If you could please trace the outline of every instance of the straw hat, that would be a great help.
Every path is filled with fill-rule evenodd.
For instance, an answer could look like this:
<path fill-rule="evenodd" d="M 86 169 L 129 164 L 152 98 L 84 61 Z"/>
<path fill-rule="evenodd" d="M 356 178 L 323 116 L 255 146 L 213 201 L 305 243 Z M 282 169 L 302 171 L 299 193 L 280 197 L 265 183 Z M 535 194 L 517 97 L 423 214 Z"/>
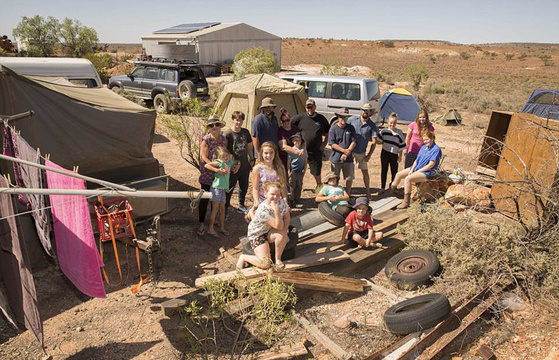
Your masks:
<path fill-rule="evenodd" d="M 274 102 L 272 98 L 268 97 L 267 97 L 263 99 L 260 108 L 261 109 L 265 107 L 277 107 L 277 106 Z"/>

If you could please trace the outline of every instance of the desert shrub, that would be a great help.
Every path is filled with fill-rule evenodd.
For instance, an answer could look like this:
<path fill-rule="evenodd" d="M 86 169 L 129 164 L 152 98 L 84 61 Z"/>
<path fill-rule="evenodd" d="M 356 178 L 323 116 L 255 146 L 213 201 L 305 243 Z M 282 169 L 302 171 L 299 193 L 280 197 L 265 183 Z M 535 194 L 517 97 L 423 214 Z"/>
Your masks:
<path fill-rule="evenodd" d="M 508 61 L 512 60 L 515 56 L 516 55 L 512 53 L 509 53 L 505 54 L 505 59 Z"/>
<path fill-rule="evenodd" d="M 322 40 L 324 44 L 325 44 L 327 45 L 332 43 L 333 39 L 331 38 L 329 39 L 324 39 Z"/>
<path fill-rule="evenodd" d="M 146 107 L 144 100 L 127 91 L 123 89 L 118 89 L 120 90 L 112 90 L 114 91 L 118 94 L 127 99 L 139 105 Z"/>
<path fill-rule="evenodd" d="M 554 66 L 554 64 L 552 60 L 551 59 L 551 55 L 547 54 L 543 54 L 538 57 L 543 61 L 544 66 Z"/>
<path fill-rule="evenodd" d="M 428 57 L 430 61 L 434 64 L 436 63 L 437 59 L 437 57 L 433 55 L 429 55 Z"/>
<path fill-rule="evenodd" d="M 444 52 L 445 53 L 440 53 L 436 55 L 436 58 L 439 59 L 443 59 L 448 57 L 449 55 L 448 53 Z"/>
<path fill-rule="evenodd" d="M 322 75 L 328 75 L 343 76 L 347 76 L 348 74 L 348 69 L 341 64 L 340 62 L 336 61 L 327 61 L 322 67 L 320 71 L 321 76 Z"/>
<path fill-rule="evenodd" d="M 84 57 L 92 62 L 98 73 L 103 83 L 108 83 L 109 77 L 108 72 L 107 74 L 107 69 L 113 66 L 113 57 L 109 54 L 99 54 L 87 53 Z"/>
<path fill-rule="evenodd" d="M 134 56 L 130 54 L 124 54 L 126 55 L 122 55 L 119 59 L 119 62 L 123 63 L 134 58 Z"/>
<path fill-rule="evenodd" d="M 456 300 L 469 295 L 503 276 L 510 278 L 532 295 L 542 295 L 559 292 L 559 243 L 551 238 L 559 235 L 558 224 L 552 230 L 539 235 L 528 234 L 518 226 L 504 224 L 502 220 L 491 223 L 482 223 L 475 220 L 474 215 L 467 213 L 457 216 L 451 211 L 441 209 L 435 206 L 420 211 L 419 205 L 411 209 L 409 220 L 398 228 L 405 237 L 408 248 L 431 250 L 437 254 L 442 266 L 442 273 L 434 279 L 436 292 L 437 288 L 444 289 L 444 293 Z M 530 236 L 536 237 L 538 241 L 533 241 Z"/>
<path fill-rule="evenodd" d="M 467 52 L 460 52 L 460 58 L 464 60 L 466 60 L 470 59 L 473 55 Z"/>
<path fill-rule="evenodd" d="M 192 99 L 185 99 L 176 107 L 177 115 L 161 116 L 161 123 L 163 127 L 162 132 L 176 141 L 182 158 L 188 163 L 199 169 L 199 161 L 200 143 L 202 138 L 207 132 L 205 119 L 209 116 L 211 109 L 205 106 L 204 102 L 196 98 Z"/>
<path fill-rule="evenodd" d="M 411 80 L 414 90 L 419 90 L 420 84 L 429 78 L 429 74 L 427 70 L 423 64 L 416 64 L 407 66 L 406 71 L 407 76 Z"/>
<path fill-rule="evenodd" d="M 390 48 L 394 48 L 395 46 L 394 41 L 390 40 L 383 40 L 378 42 L 381 47 Z"/>
<path fill-rule="evenodd" d="M 288 338 L 296 323 L 293 319 L 291 310 L 297 300 L 293 287 L 273 279 L 268 275 L 261 281 L 249 282 L 240 273 L 232 282 L 210 281 L 203 286 L 209 294 L 207 303 L 192 299 L 181 311 L 184 322 L 186 341 L 186 350 L 184 355 L 189 358 L 216 358 L 220 355 L 226 355 L 231 358 L 240 358 L 248 352 L 252 352 L 263 345 L 269 346 L 280 339 Z"/>
<path fill-rule="evenodd" d="M 526 59 L 529 56 L 524 52 L 523 52 L 518 56 L 518 60 L 522 61 Z"/>
<path fill-rule="evenodd" d="M 249 74 L 258 74 L 260 73 L 273 74 L 279 71 L 280 67 L 278 63 L 277 57 L 273 51 L 260 47 L 254 47 L 240 51 L 234 58 L 233 69 L 234 74 L 233 79 L 237 80 L 242 78 Z"/>

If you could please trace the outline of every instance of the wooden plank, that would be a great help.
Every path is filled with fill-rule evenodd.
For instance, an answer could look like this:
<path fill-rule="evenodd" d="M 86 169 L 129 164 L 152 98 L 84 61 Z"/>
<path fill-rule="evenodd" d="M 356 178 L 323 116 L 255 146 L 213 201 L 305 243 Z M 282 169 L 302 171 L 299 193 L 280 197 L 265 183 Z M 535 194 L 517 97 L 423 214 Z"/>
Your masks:
<path fill-rule="evenodd" d="M 325 334 L 320 331 L 316 325 L 312 324 L 304 317 L 298 314 L 295 314 L 295 317 L 298 321 L 309 334 L 333 354 L 337 359 L 346 360 L 352 358 L 351 354 L 348 353 L 326 336 Z"/>
<path fill-rule="evenodd" d="M 335 262 L 346 260 L 350 257 L 342 251 L 334 251 L 323 254 L 312 254 L 300 257 L 290 260 L 284 262 L 286 270 L 293 270 L 306 268 L 320 265 Z M 232 279 L 237 276 L 238 270 L 202 277 L 195 280 L 195 286 L 200 287 L 207 281 L 213 279 L 224 281 Z M 256 276 L 268 270 L 263 270 L 253 267 L 240 270 L 244 277 L 249 278 Z"/>
<path fill-rule="evenodd" d="M 304 342 L 294 344 L 281 346 L 265 353 L 261 354 L 256 357 L 257 360 L 277 360 L 290 359 L 295 357 L 304 355 L 308 354 L 308 350 L 306 348 Z"/>
<path fill-rule="evenodd" d="M 222 247 L 220 247 L 219 250 L 220 254 L 222 255 L 224 259 L 232 265 L 235 266 L 237 261 L 231 254 Z"/>
<path fill-rule="evenodd" d="M 367 282 L 362 280 L 350 278 L 327 275 L 320 273 L 307 272 L 289 271 L 271 273 L 272 278 L 288 284 L 293 284 L 300 288 L 320 291 L 352 293 L 362 293 Z"/>

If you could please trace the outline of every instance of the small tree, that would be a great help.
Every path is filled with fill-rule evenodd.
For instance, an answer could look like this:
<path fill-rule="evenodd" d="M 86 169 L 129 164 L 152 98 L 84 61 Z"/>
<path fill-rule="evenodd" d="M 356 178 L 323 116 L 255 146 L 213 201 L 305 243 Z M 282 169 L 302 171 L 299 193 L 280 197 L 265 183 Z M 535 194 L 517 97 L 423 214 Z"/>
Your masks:
<path fill-rule="evenodd" d="M 54 55 L 55 48 L 59 42 L 59 33 L 60 25 L 57 19 L 51 16 L 49 16 L 46 20 L 37 14 L 34 18 L 30 18 L 23 16 L 21 21 L 13 30 L 13 35 L 26 44 L 27 50 L 27 54 L 30 56 L 46 57 Z"/>
<path fill-rule="evenodd" d="M 178 115 L 166 116 L 162 117 L 162 123 L 165 128 L 164 132 L 170 137 L 177 141 L 181 157 L 188 163 L 198 169 L 200 165 L 199 163 L 200 143 L 203 136 L 207 133 L 205 120 L 209 115 L 211 109 L 207 108 L 201 100 L 196 98 L 192 99 L 186 99 L 178 106 Z"/>
<path fill-rule="evenodd" d="M 427 70 L 423 64 L 416 64 L 414 65 L 409 65 L 406 70 L 407 74 L 411 81 L 413 86 L 414 90 L 418 91 L 421 83 L 429 78 L 429 74 Z"/>
<path fill-rule="evenodd" d="M 108 83 L 109 76 L 106 69 L 113 66 L 113 57 L 109 54 L 97 54 L 88 53 L 84 57 L 92 62 L 98 73 L 103 83 Z"/>
<path fill-rule="evenodd" d="M 273 74 L 279 71 L 280 67 L 275 53 L 262 47 L 254 47 L 240 51 L 235 57 L 233 67 L 234 76 L 233 79 L 237 80 L 242 78 L 249 74 L 257 74 L 262 73 Z"/>
<path fill-rule="evenodd" d="M 60 26 L 60 35 L 64 52 L 67 56 L 74 57 L 82 57 L 87 54 L 94 52 L 98 42 L 99 41 L 97 33 L 94 29 L 82 25 L 80 21 L 67 18 L 66 17 Z"/>

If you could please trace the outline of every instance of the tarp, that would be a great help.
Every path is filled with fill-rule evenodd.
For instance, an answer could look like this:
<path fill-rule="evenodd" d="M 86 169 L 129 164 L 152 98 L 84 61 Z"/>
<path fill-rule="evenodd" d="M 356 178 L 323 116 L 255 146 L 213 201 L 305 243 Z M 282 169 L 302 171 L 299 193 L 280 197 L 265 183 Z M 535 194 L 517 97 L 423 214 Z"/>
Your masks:
<path fill-rule="evenodd" d="M 545 119 L 552 119 L 559 120 L 559 90 L 535 90 L 530 97 L 522 109 L 520 113 L 530 113 Z"/>
<path fill-rule="evenodd" d="M 279 109 L 283 106 L 292 116 L 305 111 L 305 104 L 307 97 L 303 86 L 292 83 L 267 74 L 249 75 L 245 78 L 225 85 L 218 100 L 214 108 L 214 115 L 218 116 L 230 126 L 231 124 L 231 114 L 235 111 L 240 111 L 246 114 L 246 118 L 245 127 L 251 130 L 254 117 L 260 112 L 259 107 L 262 101 L 266 97 L 271 97 L 277 106 L 276 111 L 279 121 Z"/>
<path fill-rule="evenodd" d="M 460 114 L 459 113 L 456 109 L 450 109 L 443 115 L 433 120 L 434 122 L 439 123 L 445 125 L 454 125 L 461 124 L 462 119 Z"/>
<path fill-rule="evenodd" d="M 156 176 L 159 174 L 158 164 L 151 152 L 154 135 L 156 113 L 131 102 L 104 88 L 87 88 L 59 85 L 42 80 L 23 77 L 2 66 L 0 73 L 0 115 L 14 115 L 33 110 L 34 116 L 11 121 L 8 123 L 21 132 L 21 136 L 34 148 L 40 148 L 41 154 L 50 154 L 51 159 L 63 167 L 71 169 L 75 166 L 79 166 L 79 173 L 117 182 Z"/>
<path fill-rule="evenodd" d="M 386 121 L 392 112 L 395 112 L 398 116 L 398 123 L 410 123 L 415 121 L 420 109 L 420 106 L 410 92 L 402 88 L 396 88 L 388 91 L 382 96 L 380 106 L 380 117 Z"/>

